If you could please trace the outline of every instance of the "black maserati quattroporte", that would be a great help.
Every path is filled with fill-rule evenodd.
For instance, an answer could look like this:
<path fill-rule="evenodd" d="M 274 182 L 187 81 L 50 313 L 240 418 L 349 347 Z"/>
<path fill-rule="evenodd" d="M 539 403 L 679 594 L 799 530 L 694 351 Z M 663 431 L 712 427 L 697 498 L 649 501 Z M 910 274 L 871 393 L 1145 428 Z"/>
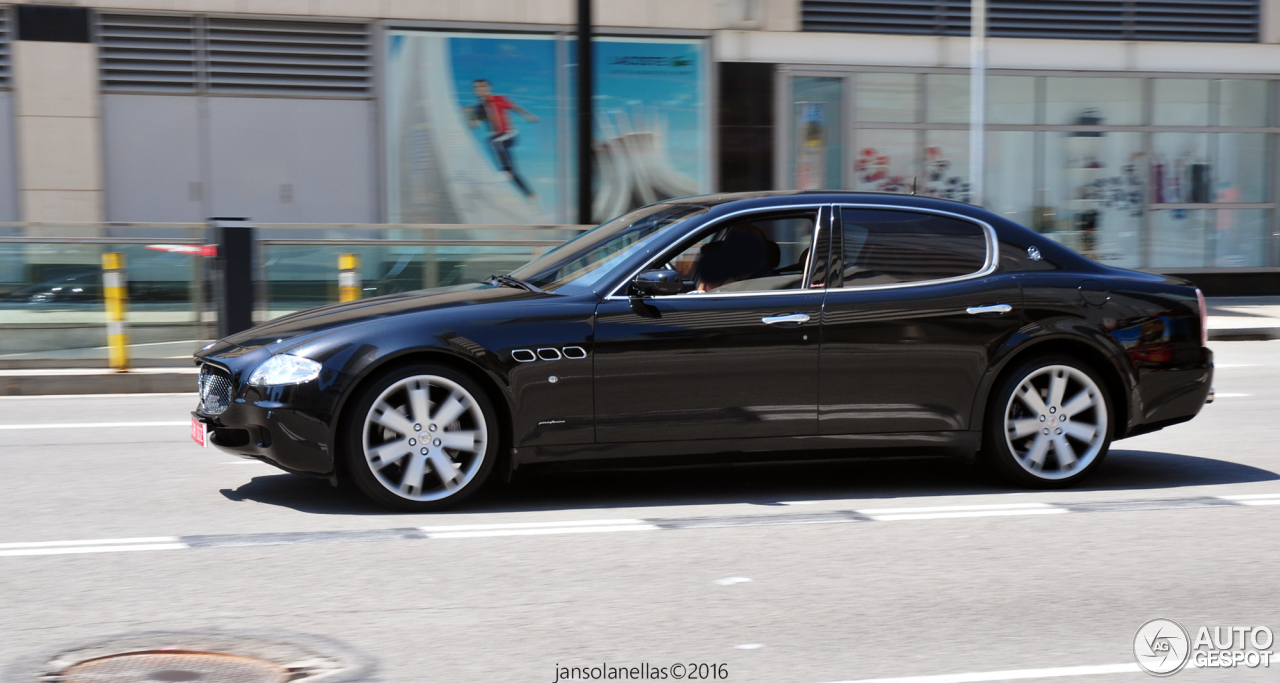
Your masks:
<path fill-rule="evenodd" d="M 1205 345 L 1205 306 L 1199 291 L 1178 279 L 1102 266 L 997 215 L 966 204 L 903 195 L 777 192 L 693 197 L 650 205 L 608 222 L 512 272 L 481 283 L 393 295 L 302 311 L 221 340 L 198 353 L 200 401 L 193 423 L 215 446 L 295 473 L 347 480 L 385 505 L 412 510 L 439 509 L 463 499 L 490 478 L 538 463 L 642 457 L 673 459 L 764 452 L 918 453 L 927 448 L 981 456 L 1015 484 L 1033 487 L 1067 486 L 1099 467 L 1111 442 L 1194 418 L 1211 395 L 1212 355 Z"/>

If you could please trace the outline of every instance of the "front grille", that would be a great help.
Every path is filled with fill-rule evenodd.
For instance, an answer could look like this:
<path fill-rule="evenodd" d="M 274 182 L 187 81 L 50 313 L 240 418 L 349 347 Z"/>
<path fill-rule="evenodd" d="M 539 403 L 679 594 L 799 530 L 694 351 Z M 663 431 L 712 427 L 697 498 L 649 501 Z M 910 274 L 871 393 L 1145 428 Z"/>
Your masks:
<path fill-rule="evenodd" d="M 225 412 L 231 403 L 232 397 L 232 382 L 230 377 L 225 371 L 206 364 L 201 367 L 198 379 L 198 386 L 200 398 L 200 410 L 206 414 L 215 415 Z"/>

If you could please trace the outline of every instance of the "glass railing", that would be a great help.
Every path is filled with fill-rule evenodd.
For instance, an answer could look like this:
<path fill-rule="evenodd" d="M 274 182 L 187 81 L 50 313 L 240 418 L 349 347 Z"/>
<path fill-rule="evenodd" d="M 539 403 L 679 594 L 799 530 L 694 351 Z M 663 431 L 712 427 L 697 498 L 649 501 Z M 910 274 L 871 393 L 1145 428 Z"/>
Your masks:
<path fill-rule="evenodd" d="M 102 267 L 102 254 L 113 252 L 124 254 L 129 301 L 127 320 L 131 356 L 136 366 L 186 364 L 192 353 L 215 336 L 217 307 L 212 287 L 215 252 L 206 245 L 212 234 L 203 224 L 0 224 L 0 368 L 32 366 L 103 366 L 108 358 Z M 579 226 L 519 226 L 260 224 L 256 228 L 254 321 L 262 322 L 285 314 L 339 300 L 339 257 L 345 253 L 358 256 L 362 298 L 482 280 L 492 274 L 507 272 L 582 232 Z"/>

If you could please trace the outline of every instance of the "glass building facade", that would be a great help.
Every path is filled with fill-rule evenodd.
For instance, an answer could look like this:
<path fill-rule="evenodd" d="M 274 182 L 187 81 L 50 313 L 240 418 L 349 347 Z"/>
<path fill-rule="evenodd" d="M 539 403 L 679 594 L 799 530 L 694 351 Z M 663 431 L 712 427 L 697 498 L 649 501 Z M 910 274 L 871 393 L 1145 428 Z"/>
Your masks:
<path fill-rule="evenodd" d="M 1122 267 L 1161 270 L 1262 268 L 1280 265 L 1276 219 L 1276 83 L 1263 77 L 1223 75 L 1129 74 L 1119 77 L 1073 72 L 990 71 L 987 82 L 984 206 L 1101 262 Z M 787 113 L 777 171 L 781 186 L 805 189 L 845 189 L 911 193 L 971 202 L 968 136 L 969 74 L 961 69 L 810 68 L 782 67 L 778 111 Z"/>

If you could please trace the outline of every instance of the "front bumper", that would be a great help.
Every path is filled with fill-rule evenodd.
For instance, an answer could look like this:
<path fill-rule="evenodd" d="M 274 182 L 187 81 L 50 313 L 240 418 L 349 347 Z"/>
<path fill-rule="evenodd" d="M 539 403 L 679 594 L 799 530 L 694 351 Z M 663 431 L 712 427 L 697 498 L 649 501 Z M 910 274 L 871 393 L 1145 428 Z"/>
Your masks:
<path fill-rule="evenodd" d="M 199 409 L 191 412 L 195 418 L 209 426 L 209 442 L 223 451 L 267 462 L 290 472 L 318 476 L 331 476 L 334 471 L 333 448 L 329 421 L 306 408 L 263 397 L 259 389 L 250 387 L 223 412 L 214 416 Z"/>

